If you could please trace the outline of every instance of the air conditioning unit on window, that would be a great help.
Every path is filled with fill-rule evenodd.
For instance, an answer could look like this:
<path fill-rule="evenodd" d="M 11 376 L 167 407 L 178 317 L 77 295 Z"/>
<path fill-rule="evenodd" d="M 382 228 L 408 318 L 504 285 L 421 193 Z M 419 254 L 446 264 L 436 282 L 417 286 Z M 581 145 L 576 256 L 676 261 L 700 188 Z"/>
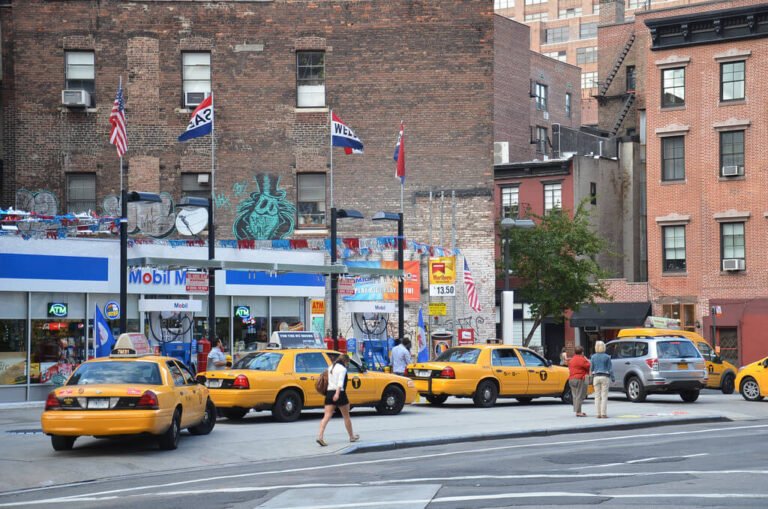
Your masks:
<path fill-rule="evenodd" d="M 197 176 L 197 180 L 198 184 L 203 185 L 207 185 L 209 184 L 210 176 L 209 174 L 198 174 Z"/>
<path fill-rule="evenodd" d="M 581 328 L 586 333 L 595 333 L 599 332 L 599 328 L 596 326 L 585 326 Z"/>
<path fill-rule="evenodd" d="M 733 176 L 739 176 L 743 175 L 743 167 L 735 165 L 722 166 L 722 176 L 726 177 Z"/>
<path fill-rule="evenodd" d="M 509 142 L 494 142 L 494 165 L 505 164 L 509 163 Z"/>
<path fill-rule="evenodd" d="M 549 120 L 549 113 L 548 111 L 544 111 L 543 114 L 543 119 L 545 120 Z"/>
<path fill-rule="evenodd" d="M 722 267 L 723 271 L 740 271 L 745 270 L 745 259 L 722 259 Z"/>
<path fill-rule="evenodd" d="M 190 107 L 194 108 L 204 101 L 210 94 L 209 92 L 185 92 L 185 107 Z"/>
<path fill-rule="evenodd" d="M 85 90 L 75 89 L 68 90 L 62 90 L 62 105 L 72 108 L 85 108 L 91 105 L 91 97 L 89 92 Z"/>

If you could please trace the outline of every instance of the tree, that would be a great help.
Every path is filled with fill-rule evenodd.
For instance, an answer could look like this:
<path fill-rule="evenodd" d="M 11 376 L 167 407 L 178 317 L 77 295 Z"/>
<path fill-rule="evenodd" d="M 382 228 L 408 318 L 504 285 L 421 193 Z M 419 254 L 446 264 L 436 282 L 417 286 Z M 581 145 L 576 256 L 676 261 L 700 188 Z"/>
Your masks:
<path fill-rule="evenodd" d="M 596 255 L 607 250 L 607 242 L 592 230 L 589 221 L 589 212 L 585 207 L 585 203 L 580 203 L 571 219 L 566 211 L 555 208 L 543 216 L 527 213 L 537 224 L 535 228 L 527 229 L 512 228 L 501 232 L 504 238 L 509 244 L 509 267 L 513 275 L 519 282 L 515 291 L 529 305 L 534 322 L 523 342 L 523 346 L 528 346 L 534 333 L 545 317 L 552 316 L 562 322 L 566 311 L 576 309 L 583 303 L 594 303 L 597 297 L 607 297 L 606 289 L 600 279 L 608 276 L 595 261 Z"/>

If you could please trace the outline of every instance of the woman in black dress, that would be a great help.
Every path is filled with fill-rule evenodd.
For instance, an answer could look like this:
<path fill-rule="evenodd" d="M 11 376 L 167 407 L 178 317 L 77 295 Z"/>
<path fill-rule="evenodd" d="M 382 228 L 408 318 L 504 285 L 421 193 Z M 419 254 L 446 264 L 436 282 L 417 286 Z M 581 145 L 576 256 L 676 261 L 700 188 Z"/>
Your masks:
<path fill-rule="evenodd" d="M 320 446 L 328 446 L 324 439 L 324 431 L 336 408 L 338 408 L 343 417 L 345 426 L 348 433 L 350 442 L 355 442 L 359 440 L 359 435 L 354 434 L 350 417 L 350 407 L 348 398 L 346 393 L 347 379 L 347 370 L 350 360 L 347 355 L 342 354 L 335 360 L 329 368 L 328 383 L 325 399 L 324 415 L 320 425 L 318 437 L 316 440 Z"/>

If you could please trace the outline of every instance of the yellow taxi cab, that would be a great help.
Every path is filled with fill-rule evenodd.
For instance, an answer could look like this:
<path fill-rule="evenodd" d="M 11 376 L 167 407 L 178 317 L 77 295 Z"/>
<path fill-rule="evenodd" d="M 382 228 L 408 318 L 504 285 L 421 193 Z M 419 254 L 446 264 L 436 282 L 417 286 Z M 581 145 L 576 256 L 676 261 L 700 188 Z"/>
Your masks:
<path fill-rule="evenodd" d="M 750 401 L 761 401 L 764 397 L 768 396 L 768 357 L 767 357 L 740 368 L 735 381 L 735 385 L 739 390 L 744 399 Z"/>
<path fill-rule="evenodd" d="M 514 398 L 523 403 L 529 403 L 532 399 L 540 397 L 557 397 L 570 404 L 572 397 L 568 382 L 569 368 L 554 365 L 530 349 L 508 345 L 487 345 L 477 344 L 451 348 L 442 353 L 433 361 L 408 365 L 406 374 L 414 380 L 418 393 L 424 396 L 430 404 L 441 405 L 450 396 L 472 398 L 477 407 L 493 407 L 498 397 Z"/>
<path fill-rule="evenodd" d="M 185 366 L 172 358 L 152 355 L 146 338 L 141 334 L 121 334 L 110 356 L 90 360 L 80 365 L 72 374 L 64 385 L 52 391 L 48 396 L 41 419 L 43 433 L 51 436 L 52 447 L 58 451 L 71 449 L 78 436 L 93 436 L 102 437 L 147 434 L 156 436 L 160 448 L 166 450 L 176 449 L 181 429 L 186 428 L 194 435 L 207 435 L 215 426 L 216 410 L 206 387 L 198 383 Z"/>
<path fill-rule="evenodd" d="M 251 410 L 271 410 L 273 418 L 280 422 L 290 422 L 298 419 L 303 409 L 324 407 L 324 395 L 319 394 L 315 388 L 316 379 L 340 353 L 322 348 L 283 348 L 279 349 L 267 349 L 249 353 L 240 359 L 231 368 L 198 373 L 198 379 L 206 385 L 216 406 L 222 415 L 232 420 L 242 418 Z M 414 403 L 418 398 L 413 381 L 405 377 L 386 373 L 369 371 L 352 360 L 348 367 L 347 395 L 352 406 L 373 406 L 380 414 L 393 415 L 400 413 L 405 404 Z"/>
<path fill-rule="evenodd" d="M 725 395 L 734 393 L 737 369 L 734 365 L 722 359 L 702 336 L 694 332 L 685 330 L 658 328 L 634 328 L 620 330 L 617 335 L 617 339 L 633 337 L 680 336 L 690 339 L 702 355 L 705 361 L 708 375 L 706 388 L 721 390 Z"/>

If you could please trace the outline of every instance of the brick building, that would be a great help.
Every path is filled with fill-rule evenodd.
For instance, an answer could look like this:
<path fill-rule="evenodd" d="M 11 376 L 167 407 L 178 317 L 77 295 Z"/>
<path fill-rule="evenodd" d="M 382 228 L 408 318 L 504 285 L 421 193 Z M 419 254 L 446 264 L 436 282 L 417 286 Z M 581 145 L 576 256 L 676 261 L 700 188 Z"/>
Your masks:
<path fill-rule="evenodd" d="M 408 166 L 404 209 L 406 238 L 460 249 L 469 261 L 480 293 L 481 314 L 470 311 L 461 287 L 452 312 L 454 319 L 474 317 L 479 337 L 493 336 L 494 220 L 492 197 L 493 12 L 491 3 L 471 0 L 410 2 L 287 1 L 97 0 L 50 1 L 16 0 L 1 5 L 3 171 L 0 175 L 0 207 L 14 206 L 21 191 L 28 206 L 44 202 L 47 213 L 89 210 L 114 215 L 118 210 L 120 176 L 114 147 L 108 143 L 109 115 L 119 79 L 124 81 L 129 147 L 125 160 L 127 189 L 164 193 L 164 206 L 144 223 L 156 237 L 173 236 L 173 204 L 185 195 L 210 196 L 211 137 L 178 144 L 176 137 L 184 131 L 192 110 L 209 92 L 215 92 L 215 182 L 217 238 L 242 240 L 326 238 L 329 224 L 329 109 L 333 109 L 365 143 L 365 154 L 347 156 L 335 148 L 333 162 L 335 207 L 358 209 L 368 217 L 378 210 L 398 211 L 400 196 L 392 155 L 400 121 L 405 121 Z M 339 237 L 394 234 L 395 225 L 375 225 L 367 221 L 339 221 Z M 429 194 L 455 199 L 454 214 Z M 413 328 L 418 307 L 410 305 L 405 318 Z"/>

